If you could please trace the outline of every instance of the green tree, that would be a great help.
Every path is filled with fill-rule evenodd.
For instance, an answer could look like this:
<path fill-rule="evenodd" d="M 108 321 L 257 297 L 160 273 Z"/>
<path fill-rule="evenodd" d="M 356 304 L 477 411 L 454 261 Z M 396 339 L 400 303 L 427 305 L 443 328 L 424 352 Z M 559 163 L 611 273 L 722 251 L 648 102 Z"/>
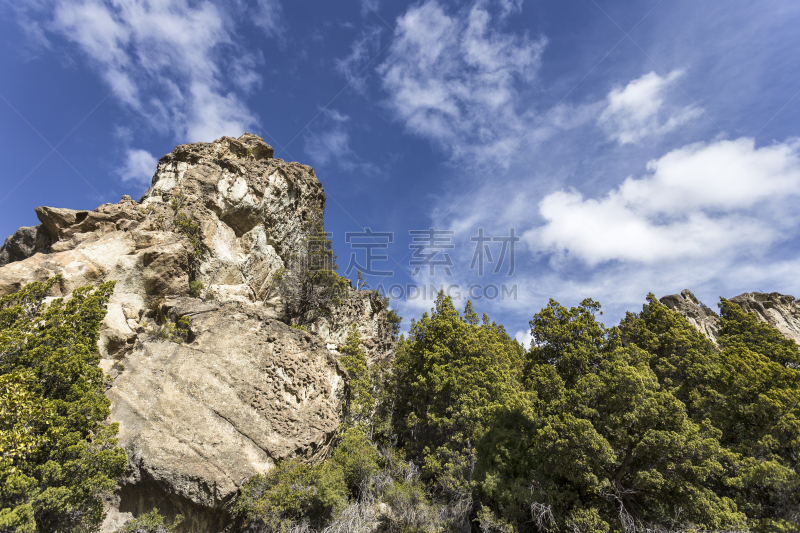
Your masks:
<path fill-rule="evenodd" d="M 644 527 L 690 527 L 719 528 L 743 522 L 744 518 L 731 500 L 717 495 L 710 486 L 722 470 L 717 430 L 691 421 L 682 402 L 660 384 L 657 375 L 650 367 L 648 353 L 635 346 L 623 347 L 619 329 L 606 330 L 594 319 L 600 305 L 587 299 L 576 308 L 567 309 L 553 301 L 531 321 L 533 343 L 525 376 L 526 392 L 496 413 L 490 429 L 480 443 L 476 473 L 482 492 L 499 515 L 531 531 L 550 529 L 558 531 L 628 531 Z"/>
<path fill-rule="evenodd" d="M 721 441 L 733 454 L 725 480 L 727 490 L 751 520 L 752 527 L 758 531 L 797 531 L 800 526 L 800 372 L 797 368 L 800 352 L 797 345 L 784 337 L 770 325 L 759 321 L 754 314 L 744 312 L 739 306 L 723 299 L 721 306 L 720 334 L 719 341 L 721 347 L 719 371 L 715 375 L 714 387 L 723 401 L 716 404 L 708 417 L 722 432 Z"/>
<path fill-rule="evenodd" d="M 340 361 L 349 374 L 349 381 L 344 406 L 344 425 L 366 424 L 370 419 L 375 404 L 375 400 L 371 392 L 372 386 L 367 365 L 366 355 L 360 345 L 361 340 L 357 324 L 353 324 L 349 330 L 345 345 L 340 347 L 339 351 L 343 354 Z"/>
<path fill-rule="evenodd" d="M 114 479 L 125 471 L 126 457 L 123 450 L 116 446 L 117 426 L 103 423 L 109 414 L 109 402 L 103 393 L 104 376 L 98 365 L 97 340 L 106 305 L 113 290 L 113 282 L 98 287 L 75 289 L 68 299 L 57 299 L 47 305 L 44 298 L 59 280 L 58 276 L 45 282 L 29 284 L 17 293 L 0 298 L 0 397 L 3 457 L 0 466 L 0 531 L 49 532 L 95 530 L 103 519 L 102 495 L 115 489 Z"/>
<path fill-rule="evenodd" d="M 662 305 L 651 292 L 640 314 L 628 313 L 620 325 L 625 341 L 643 350 L 648 355 L 650 367 L 656 374 L 662 387 L 670 391 L 685 404 L 689 414 L 697 422 L 704 420 L 712 407 L 723 400 L 716 391 L 714 384 L 719 367 L 719 353 L 714 344 L 695 328 L 682 316 Z"/>
<path fill-rule="evenodd" d="M 471 303 L 467 304 L 467 316 L 462 319 L 449 297 L 440 291 L 430 317 L 426 312 L 418 322 L 412 321 L 408 340 L 399 343 L 394 364 L 395 406 L 392 418 L 401 443 L 411 456 L 422 463 L 423 478 L 467 490 L 475 459 L 474 450 L 476 441 L 482 436 L 491 413 L 511 401 L 518 389 L 523 363 L 523 350 L 501 327 L 485 319 L 483 325 L 478 325 Z"/>
<path fill-rule="evenodd" d="M 727 300 L 721 299 L 719 350 L 683 317 L 665 307 L 651 294 L 640 315 L 628 313 L 622 324 L 625 340 L 649 353 L 651 367 L 662 385 L 683 401 L 691 418 L 697 423 L 711 424 L 717 433 L 722 449 L 721 462 L 725 469 L 716 479 L 715 491 L 734 500 L 749 519 L 750 527 L 757 531 L 794 531 L 800 524 L 800 479 L 797 472 L 800 453 L 800 372 L 796 367 L 800 357 L 800 351 L 795 343 L 781 335 L 776 329 Z"/>

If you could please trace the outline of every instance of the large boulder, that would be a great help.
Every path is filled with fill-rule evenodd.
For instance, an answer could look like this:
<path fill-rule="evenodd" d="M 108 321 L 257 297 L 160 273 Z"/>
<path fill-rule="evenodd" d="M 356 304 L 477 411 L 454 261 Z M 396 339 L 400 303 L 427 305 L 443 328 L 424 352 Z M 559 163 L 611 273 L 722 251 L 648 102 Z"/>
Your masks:
<path fill-rule="evenodd" d="M 357 324 L 372 364 L 392 356 L 393 342 L 384 302 L 372 292 L 345 289 L 339 306 L 308 324 L 311 333 L 287 326 L 286 306 L 272 288 L 272 275 L 307 246 L 306 227 L 324 214 L 325 194 L 311 166 L 274 159 L 272 148 L 256 135 L 246 134 L 237 139 L 224 137 L 214 142 L 182 145 L 160 159 L 150 187 L 138 202 L 128 197 L 91 211 L 44 207 L 35 209 L 41 225 L 19 229 L 0 249 L 0 295 L 10 294 L 30 282 L 62 275 L 52 296 L 68 296 L 75 288 L 116 280 L 98 347 L 102 367 L 109 377 L 110 421 L 120 423 L 120 442 L 131 460 L 120 490 L 109 501 L 109 514 L 102 531 L 110 532 L 130 518 L 157 506 L 168 517 L 181 512 L 187 519 L 179 531 L 218 532 L 230 518 L 230 509 L 240 485 L 253 474 L 269 469 L 279 459 L 298 456 L 314 461 L 335 436 L 343 388 L 348 378 L 336 359 L 352 324 Z M 174 335 L 175 324 L 182 316 L 191 319 L 184 343 Z"/>
<path fill-rule="evenodd" d="M 159 507 L 166 516 L 184 515 L 184 528 L 192 532 L 221 531 L 230 521 L 230 510 L 240 485 L 255 474 L 270 469 L 277 460 L 298 456 L 311 460 L 323 453 L 338 425 L 339 404 L 347 374 L 319 337 L 274 320 L 263 309 L 238 303 L 204 302 L 191 297 L 164 303 L 169 324 L 187 316 L 190 320 L 186 344 L 142 335 L 135 350 L 118 363 L 123 368 L 107 393 L 112 402 L 112 421 L 120 423 L 119 443 L 129 452 L 129 468 L 116 502 L 116 521 Z"/>

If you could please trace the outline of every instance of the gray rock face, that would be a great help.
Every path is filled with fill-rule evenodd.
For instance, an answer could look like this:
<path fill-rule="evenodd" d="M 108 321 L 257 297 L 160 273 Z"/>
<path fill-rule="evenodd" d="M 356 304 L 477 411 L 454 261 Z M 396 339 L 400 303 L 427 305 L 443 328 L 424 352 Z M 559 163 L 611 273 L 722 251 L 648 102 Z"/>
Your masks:
<path fill-rule="evenodd" d="M 786 337 L 800 344 L 800 303 L 792 296 L 775 293 L 762 293 L 754 292 L 744 294 L 728 299 L 739 306 L 746 312 L 754 313 L 760 321 L 769 323 L 777 329 Z M 704 310 L 691 292 L 687 289 L 676 295 L 666 296 L 660 299 L 661 303 L 682 315 L 702 333 L 716 344 L 719 335 L 718 318 Z"/>
<path fill-rule="evenodd" d="M 756 314 L 761 321 L 771 324 L 786 337 L 800 344 L 800 303 L 793 296 L 774 293 L 755 293 L 745 293 L 730 299 L 744 310 Z"/>
<path fill-rule="evenodd" d="M 281 323 L 284 303 L 270 291 L 271 276 L 306 245 L 306 222 L 324 210 L 325 194 L 311 167 L 273 158 L 272 148 L 255 135 L 246 134 L 238 139 L 224 137 L 214 142 L 182 145 L 160 159 L 150 187 L 138 203 L 127 196 L 116 204 L 105 204 L 92 211 L 37 207 L 40 226 L 19 229 L 0 249 L 0 295 L 10 294 L 30 282 L 62 274 L 54 296 L 68 296 L 75 288 L 116 280 L 98 346 L 102 367 L 112 380 L 107 393 L 112 403 L 110 421 L 120 423 L 120 442 L 130 457 L 128 472 L 119 491 L 109 502 L 109 513 L 102 531 L 110 533 L 131 517 L 157 506 L 169 516 L 180 513 L 188 518 L 179 532 L 220 532 L 240 485 L 252 475 L 270 468 L 277 459 L 295 456 L 315 459 L 331 441 L 337 426 L 342 390 L 348 378 L 336 359 L 352 323 L 357 323 L 372 364 L 393 355 L 393 342 L 383 303 L 369 292 L 349 290 L 332 314 L 318 318 L 306 333 Z M 183 316 L 192 318 L 188 341 L 180 345 L 161 338 L 155 332 Z M 204 284 L 199 298 L 187 297 L 192 280 Z"/>
<path fill-rule="evenodd" d="M 690 290 L 686 289 L 679 294 L 665 296 L 660 299 L 660 302 L 683 316 L 696 328 L 716 345 L 719 334 L 718 322 L 720 320 L 701 306 L 699 301 Z"/>
<path fill-rule="evenodd" d="M 120 422 L 120 443 L 129 453 L 128 473 L 118 500 L 119 512 L 137 515 L 156 506 L 169 516 L 182 513 L 189 531 L 220 531 L 230 519 L 227 513 L 241 484 L 257 473 L 270 469 L 277 460 L 299 455 L 311 459 L 323 452 L 338 424 L 339 404 L 347 374 L 318 337 L 270 318 L 261 308 L 235 303 L 202 302 L 192 297 L 165 302 L 171 321 L 190 316 L 191 322 L 187 344 L 142 337 L 135 350 L 122 361 L 125 370 L 120 373 L 107 393 L 112 402 L 112 420 Z"/>
<path fill-rule="evenodd" d="M 40 224 L 36 226 L 20 227 L 13 235 L 8 237 L 0 249 L 0 267 L 4 266 L 9 263 L 22 260 L 39 252 L 43 252 L 48 250 L 52 240 L 49 234 Z"/>

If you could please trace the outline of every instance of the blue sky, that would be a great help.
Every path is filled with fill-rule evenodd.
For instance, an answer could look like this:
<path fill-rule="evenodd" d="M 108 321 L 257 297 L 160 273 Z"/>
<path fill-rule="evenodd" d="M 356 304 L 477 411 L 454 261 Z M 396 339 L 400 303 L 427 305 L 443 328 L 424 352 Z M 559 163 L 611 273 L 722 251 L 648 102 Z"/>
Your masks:
<path fill-rule="evenodd" d="M 363 266 L 366 250 L 346 242 L 345 232 L 393 232 L 394 241 L 372 252 L 389 258 L 372 264 L 374 271 L 392 270 L 393 276 L 370 276 L 371 286 L 453 285 L 452 294 L 464 297 L 471 284 L 516 287 L 516 298 L 482 299 L 474 303 L 523 341 L 529 318 L 552 298 L 570 306 L 589 296 L 603 303 L 607 325 L 641 306 L 648 291 L 660 296 L 689 288 L 706 304 L 750 290 L 799 294 L 800 246 L 797 203 L 800 195 L 800 3 L 787 1 L 744 2 L 515 0 L 394 2 L 371 0 L 336 2 L 263 0 L 212 2 L 117 0 L 35 0 L 22 3 L 2 0 L 0 4 L 0 165 L 0 235 L 10 235 L 18 226 L 37 224 L 33 208 L 40 205 L 90 209 L 128 194 L 138 198 L 147 188 L 158 158 L 178 144 L 254 132 L 275 147 L 276 156 L 313 165 L 328 195 L 326 219 L 344 273 L 352 252 Z M 453 267 L 424 268 L 414 277 L 412 230 L 452 230 L 436 258 Z M 472 264 L 480 228 L 491 238 L 516 234 L 513 274 L 509 275 L 509 252 L 495 275 L 503 241 L 489 241 L 483 276 Z M 406 319 L 420 315 L 432 301 L 406 298 L 394 303 Z"/>

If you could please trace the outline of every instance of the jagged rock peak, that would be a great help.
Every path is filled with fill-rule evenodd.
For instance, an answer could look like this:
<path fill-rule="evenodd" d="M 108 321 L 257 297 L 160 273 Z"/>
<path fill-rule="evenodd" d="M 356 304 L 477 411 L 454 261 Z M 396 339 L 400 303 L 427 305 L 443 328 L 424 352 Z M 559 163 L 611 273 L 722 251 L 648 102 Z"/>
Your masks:
<path fill-rule="evenodd" d="M 763 322 L 769 323 L 777 329 L 786 337 L 800 344 L 800 302 L 790 295 L 785 295 L 775 292 L 770 293 L 748 292 L 729 299 L 733 303 L 739 305 L 743 310 L 754 314 Z M 718 317 L 710 310 L 702 306 L 700 302 L 690 290 L 686 289 L 679 294 L 665 296 L 660 299 L 661 303 L 683 316 L 702 333 L 716 344 L 719 334 Z"/>
<path fill-rule="evenodd" d="M 777 329 L 786 337 L 791 339 L 800 345 L 800 302 L 790 295 L 785 295 L 775 292 L 770 293 L 748 292 L 730 299 L 744 310 L 756 314 L 761 321 L 769 323 Z"/>
<path fill-rule="evenodd" d="M 159 160 L 151 185 L 138 202 L 125 195 L 117 204 L 104 204 L 91 211 L 48 207 L 35 208 L 40 225 L 20 228 L 0 249 L 0 296 L 14 292 L 28 283 L 62 275 L 52 296 L 67 296 L 77 287 L 117 281 L 99 337 L 100 365 L 109 377 L 110 421 L 120 423 L 119 442 L 130 458 L 128 471 L 110 506 L 103 533 L 112 533 L 127 519 L 157 507 L 170 518 L 179 513 L 187 518 L 178 533 L 217 533 L 223 530 L 239 487 L 251 476 L 271 467 L 279 459 L 296 456 L 314 458 L 322 454 L 335 435 L 347 375 L 338 361 L 338 350 L 353 323 L 358 326 L 371 365 L 393 355 L 393 341 L 384 301 L 369 291 L 346 290 L 338 306 L 308 326 L 310 333 L 286 325 L 285 304 L 272 286 L 273 275 L 305 246 L 309 222 L 324 215 L 325 193 L 311 166 L 275 159 L 272 148 L 256 135 L 247 133 L 236 139 L 225 136 L 213 142 L 181 145 Z M 178 344 L 162 329 L 188 317 L 190 325 L 183 343 Z"/>
<path fill-rule="evenodd" d="M 696 328 L 708 338 L 716 344 L 719 333 L 718 323 L 719 319 L 707 308 L 700 305 L 700 302 L 690 290 L 685 289 L 679 294 L 670 295 L 661 297 L 660 302 L 674 311 L 682 315 Z"/>

